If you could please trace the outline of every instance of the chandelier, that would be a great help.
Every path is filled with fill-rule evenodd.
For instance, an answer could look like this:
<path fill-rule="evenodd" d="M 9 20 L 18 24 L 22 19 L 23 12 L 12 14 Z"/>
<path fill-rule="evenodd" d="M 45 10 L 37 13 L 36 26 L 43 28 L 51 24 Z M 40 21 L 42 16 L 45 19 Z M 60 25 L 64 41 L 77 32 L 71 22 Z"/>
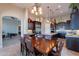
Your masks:
<path fill-rule="evenodd" d="M 32 9 L 31 12 L 35 17 L 35 18 L 39 20 L 41 18 L 42 14 L 42 7 L 41 9 L 40 4 L 36 3 L 35 4 Z"/>

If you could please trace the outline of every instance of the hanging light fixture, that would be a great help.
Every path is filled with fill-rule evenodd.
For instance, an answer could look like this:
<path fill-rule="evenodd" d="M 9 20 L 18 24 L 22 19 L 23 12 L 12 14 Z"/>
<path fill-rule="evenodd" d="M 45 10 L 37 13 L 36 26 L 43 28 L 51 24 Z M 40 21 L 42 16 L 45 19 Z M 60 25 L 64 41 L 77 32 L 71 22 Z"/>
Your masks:
<path fill-rule="evenodd" d="M 37 18 L 35 19 L 40 19 L 40 17 L 42 14 L 42 7 L 41 9 L 40 4 L 36 3 L 35 3 L 31 11 L 31 13 Z"/>
<path fill-rule="evenodd" d="M 51 23 L 50 21 L 51 17 L 50 19 L 51 13 L 51 8 L 50 10 L 49 6 L 47 6 L 48 12 L 47 22 L 50 23 Z"/>
<path fill-rule="evenodd" d="M 35 4 L 33 7 L 31 12 L 33 13 L 31 14 L 40 15 L 42 14 L 42 7 L 41 9 L 40 4 L 36 3 Z"/>
<path fill-rule="evenodd" d="M 51 21 L 53 18 L 53 11 L 51 7 L 53 6 L 50 5 L 48 6 L 47 7 L 48 13 L 47 18 L 47 22 L 52 23 Z"/>

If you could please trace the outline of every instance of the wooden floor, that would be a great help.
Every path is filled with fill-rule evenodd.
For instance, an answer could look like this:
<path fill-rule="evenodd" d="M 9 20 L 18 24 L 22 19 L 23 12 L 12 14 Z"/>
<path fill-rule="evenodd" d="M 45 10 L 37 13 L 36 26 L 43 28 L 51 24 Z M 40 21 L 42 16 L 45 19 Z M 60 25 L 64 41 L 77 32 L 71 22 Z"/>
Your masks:
<path fill-rule="evenodd" d="M 8 45 L 11 41 L 14 42 L 10 45 L 3 47 L 5 48 L 0 48 L 0 56 L 21 56 L 20 51 L 20 41 L 18 39 L 14 39 L 14 41 L 12 40 L 8 40 Z M 79 52 L 72 51 L 67 49 L 65 46 L 66 45 L 64 45 L 61 55 L 64 56 L 79 56 Z M 15 41 L 16 40 L 18 41 Z"/>

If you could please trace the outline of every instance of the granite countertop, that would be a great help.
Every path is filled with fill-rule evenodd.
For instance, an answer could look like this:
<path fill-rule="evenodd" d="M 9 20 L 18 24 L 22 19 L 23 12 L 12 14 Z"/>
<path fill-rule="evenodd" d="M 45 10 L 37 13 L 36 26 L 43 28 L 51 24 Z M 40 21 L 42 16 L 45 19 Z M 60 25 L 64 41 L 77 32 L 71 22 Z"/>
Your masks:
<path fill-rule="evenodd" d="M 79 37 L 79 35 L 77 34 L 70 34 L 66 35 L 66 37 Z"/>
<path fill-rule="evenodd" d="M 42 34 L 45 35 L 54 35 L 58 33 L 51 33 L 49 34 Z"/>
<path fill-rule="evenodd" d="M 34 33 L 28 33 L 28 35 L 34 35 Z"/>

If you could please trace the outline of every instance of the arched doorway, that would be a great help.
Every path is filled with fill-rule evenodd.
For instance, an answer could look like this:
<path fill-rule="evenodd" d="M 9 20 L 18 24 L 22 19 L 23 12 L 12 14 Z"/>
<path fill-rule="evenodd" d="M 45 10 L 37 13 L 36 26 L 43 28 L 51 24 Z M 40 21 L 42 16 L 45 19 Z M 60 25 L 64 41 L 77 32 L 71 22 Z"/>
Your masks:
<path fill-rule="evenodd" d="M 17 17 L 9 16 L 3 16 L 2 19 L 2 35 L 3 43 L 3 47 L 9 46 L 15 44 L 19 43 L 19 40 L 21 32 L 21 22 Z"/>

